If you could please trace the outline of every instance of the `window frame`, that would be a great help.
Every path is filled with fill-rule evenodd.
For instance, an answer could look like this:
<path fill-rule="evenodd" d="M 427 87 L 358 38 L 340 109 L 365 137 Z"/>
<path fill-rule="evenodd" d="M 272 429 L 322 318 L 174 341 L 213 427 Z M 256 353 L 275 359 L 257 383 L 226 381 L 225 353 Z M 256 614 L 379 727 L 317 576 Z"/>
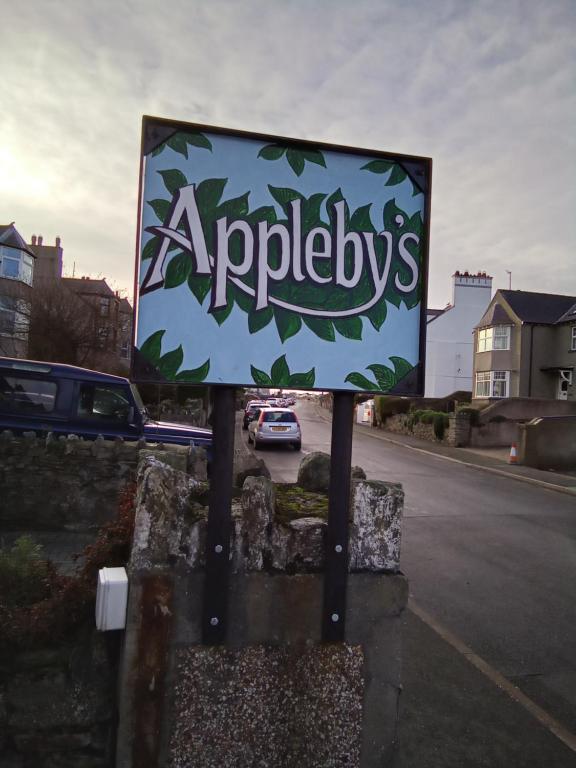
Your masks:
<path fill-rule="evenodd" d="M 506 399 L 510 397 L 510 370 L 491 370 L 489 371 L 476 371 L 474 385 L 474 397 L 478 399 Z M 485 386 L 483 389 L 483 393 L 479 395 L 479 384 L 488 384 L 488 394 L 485 394 Z M 500 384 L 504 384 L 504 394 L 496 394 Z"/>
<path fill-rule="evenodd" d="M 22 282 L 30 286 L 33 286 L 34 266 L 34 258 L 24 250 L 5 245 L 0 245 L 0 278 Z M 5 263 L 14 263 L 17 265 L 16 274 L 7 274 L 5 271 Z"/>
<path fill-rule="evenodd" d="M 571 351 L 572 351 L 576 352 L 576 325 L 571 326 Z"/>
<path fill-rule="evenodd" d="M 511 346 L 511 332 L 512 326 L 499 324 L 478 329 L 477 334 L 476 352 L 497 351 L 509 351 Z M 496 342 L 497 339 L 504 340 L 502 346 Z"/>

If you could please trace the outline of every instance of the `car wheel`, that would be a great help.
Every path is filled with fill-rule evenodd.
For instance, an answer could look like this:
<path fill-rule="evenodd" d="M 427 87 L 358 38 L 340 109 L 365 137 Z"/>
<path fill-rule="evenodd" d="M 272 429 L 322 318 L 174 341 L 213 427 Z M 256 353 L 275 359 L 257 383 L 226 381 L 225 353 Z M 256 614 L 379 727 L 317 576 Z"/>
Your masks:
<path fill-rule="evenodd" d="M 254 438 L 254 449 L 257 450 L 261 450 L 261 445 L 259 441 L 258 442 L 255 436 Z"/>
<path fill-rule="evenodd" d="M 301 442 L 297 442 L 293 444 L 296 451 L 300 451 L 301 449 Z"/>

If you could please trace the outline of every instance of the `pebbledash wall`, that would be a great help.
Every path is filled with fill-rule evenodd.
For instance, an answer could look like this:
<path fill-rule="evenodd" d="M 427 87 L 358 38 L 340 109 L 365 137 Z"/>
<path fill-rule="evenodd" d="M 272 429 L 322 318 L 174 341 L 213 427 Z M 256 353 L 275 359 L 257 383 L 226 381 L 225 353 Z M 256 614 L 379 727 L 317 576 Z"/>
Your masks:
<path fill-rule="evenodd" d="M 353 481 L 346 637 L 343 643 L 321 644 L 321 622 L 325 520 L 313 517 L 279 521 L 275 516 L 275 487 L 266 477 L 247 477 L 240 496 L 234 500 L 228 640 L 224 647 L 209 647 L 200 643 L 207 510 L 198 500 L 205 491 L 201 483 L 151 457 L 139 467 L 134 543 L 129 568 L 130 591 L 122 673 L 117 768 L 155 767 L 188 768 L 233 765 L 278 765 L 284 768 L 381 767 L 392 764 L 400 692 L 401 614 L 407 604 L 407 581 L 399 571 L 399 561 L 403 491 L 396 483 Z"/>

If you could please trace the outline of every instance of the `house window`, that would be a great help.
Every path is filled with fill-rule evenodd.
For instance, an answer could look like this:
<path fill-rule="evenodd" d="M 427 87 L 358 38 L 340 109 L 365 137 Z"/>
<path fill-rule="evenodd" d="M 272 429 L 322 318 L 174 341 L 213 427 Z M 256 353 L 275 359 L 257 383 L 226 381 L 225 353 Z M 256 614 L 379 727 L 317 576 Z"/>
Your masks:
<path fill-rule="evenodd" d="M 571 327 L 571 349 L 572 351 L 576 351 L 576 325 Z"/>
<path fill-rule="evenodd" d="M 477 345 L 477 352 L 496 350 L 510 350 L 510 326 L 495 326 L 478 330 Z"/>
<path fill-rule="evenodd" d="M 32 256 L 16 248 L 4 246 L 0 246 L 0 277 L 21 281 L 31 285 L 33 280 L 33 260 Z"/>
<path fill-rule="evenodd" d="M 6 335 L 25 340 L 27 336 L 29 328 L 29 322 L 30 308 L 27 302 L 22 299 L 13 297 L 0 295 L 0 335 Z"/>
<path fill-rule="evenodd" d="M 120 357 L 123 359 L 128 359 L 129 357 L 129 342 L 124 342 L 121 344 L 120 351 Z"/>
<path fill-rule="evenodd" d="M 509 381 L 510 371 L 485 371 L 476 373 L 475 397 L 480 398 L 505 398 L 509 397 Z"/>
<path fill-rule="evenodd" d="M 110 309 L 110 299 L 108 298 L 101 298 L 100 301 L 100 314 L 102 317 L 106 317 L 109 315 Z"/>

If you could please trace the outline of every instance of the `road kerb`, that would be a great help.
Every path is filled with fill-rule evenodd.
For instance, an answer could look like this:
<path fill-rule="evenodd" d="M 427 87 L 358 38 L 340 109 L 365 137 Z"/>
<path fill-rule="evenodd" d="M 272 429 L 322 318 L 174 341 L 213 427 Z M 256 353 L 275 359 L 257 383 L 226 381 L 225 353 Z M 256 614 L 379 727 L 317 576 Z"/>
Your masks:
<path fill-rule="evenodd" d="M 496 468 L 470 462 L 425 449 L 420 447 L 409 445 L 381 434 L 366 431 L 361 433 L 373 438 L 387 442 L 411 450 L 463 465 L 473 469 L 484 471 L 508 478 L 538 486 L 546 489 L 563 493 L 567 495 L 576 496 L 576 489 L 568 487 L 561 486 L 541 480 L 517 474 Z M 321 414 L 324 419 L 328 420 L 328 418 Z M 360 432 L 356 428 L 355 424 L 355 432 Z"/>

